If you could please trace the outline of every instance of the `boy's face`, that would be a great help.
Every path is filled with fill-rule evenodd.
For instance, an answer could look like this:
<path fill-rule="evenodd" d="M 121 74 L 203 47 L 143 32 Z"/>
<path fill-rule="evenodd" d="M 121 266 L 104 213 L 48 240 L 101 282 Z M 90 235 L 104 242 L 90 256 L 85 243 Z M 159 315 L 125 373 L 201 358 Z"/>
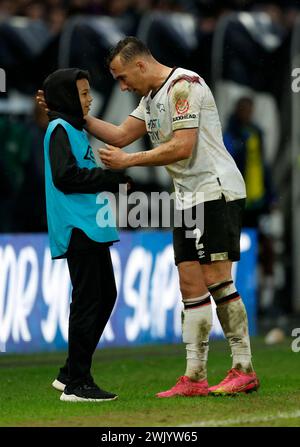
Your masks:
<path fill-rule="evenodd" d="M 76 81 L 76 83 L 79 95 L 81 105 L 83 113 L 83 115 L 87 115 L 89 111 L 91 103 L 93 99 L 90 94 L 90 87 L 89 83 L 87 79 L 80 79 Z"/>

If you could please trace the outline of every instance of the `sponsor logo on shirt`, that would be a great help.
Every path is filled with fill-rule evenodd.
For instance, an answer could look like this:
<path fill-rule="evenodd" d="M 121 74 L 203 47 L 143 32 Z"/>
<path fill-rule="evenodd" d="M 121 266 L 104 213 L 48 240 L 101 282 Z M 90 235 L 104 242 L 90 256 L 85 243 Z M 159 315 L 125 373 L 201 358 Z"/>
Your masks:
<path fill-rule="evenodd" d="M 194 119 L 196 118 L 196 114 L 185 114 L 187 115 L 182 115 L 174 117 L 173 118 L 173 122 L 180 121 L 178 120 Z"/>
<path fill-rule="evenodd" d="M 147 123 L 148 134 L 152 142 L 156 143 L 160 141 L 160 132 L 161 131 L 157 130 L 161 128 L 160 120 L 158 119 L 150 119 Z"/>
<path fill-rule="evenodd" d="M 161 128 L 160 120 L 158 119 L 150 119 L 147 124 L 148 124 L 148 129 L 152 130 L 157 128 Z"/>
<path fill-rule="evenodd" d="M 160 142 L 160 136 L 159 131 L 148 131 L 148 134 L 150 138 L 153 143 L 157 143 Z"/>

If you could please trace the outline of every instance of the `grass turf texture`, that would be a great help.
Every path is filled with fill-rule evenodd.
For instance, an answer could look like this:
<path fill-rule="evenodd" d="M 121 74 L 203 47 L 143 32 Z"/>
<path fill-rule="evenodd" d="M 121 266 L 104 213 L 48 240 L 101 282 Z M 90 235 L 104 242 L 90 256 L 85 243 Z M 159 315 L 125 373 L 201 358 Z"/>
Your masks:
<path fill-rule="evenodd" d="M 96 383 L 108 391 L 116 392 L 120 397 L 117 401 L 97 403 L 67 403 L 59 401 L 60 393 L 52 388 L 51 384 L 64 360 L 65 353 L 30 354 L 24 355 L 0 354 L 0 427 L 15 426 L 65 427 L 78 426 L 114 427 L 223 426 L 294 426 L 300 427 L 300 398 L 299 369 L 300 353 L 291 352 L 290 343 L 267 347 L 260 339 L 252 339 L 255 368 L 261 381 L 260 391 L 251 394 L 232 397 L 206 397 L 158 399 L 155 394 L 174 385 L 177 377 L 184 373 L 185 363 L 185 353 L 183 345 L 104 349 L 96 351 L 93 366 L 93 373 Z M 211 341 L 208 368 L 208 379 L 211 386 L 224 378 L 226 372 L 230 367 L 230 357 L 226 342 L 222 341 Z"/>

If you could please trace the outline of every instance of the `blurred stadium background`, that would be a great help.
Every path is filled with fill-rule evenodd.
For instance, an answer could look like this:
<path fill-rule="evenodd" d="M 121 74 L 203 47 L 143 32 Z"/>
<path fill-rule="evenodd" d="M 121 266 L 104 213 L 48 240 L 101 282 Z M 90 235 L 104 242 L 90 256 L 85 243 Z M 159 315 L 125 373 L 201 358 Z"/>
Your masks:
<path fill-rule="evenodd" d="M 70 287 L 64 261 L 51 262 L 47 246 L 43 164 L 43 138 L 48 118 L 36 107 L 34 96 L 48 74 L 58 68 L 77 66 L 89 70 L 91 74 L 94 100 L 91 113 L 117 125 L 131 112 L 138 102 L 133 93 L 121 93 L 104 64 L 105 57 L 110 47 L 126 35 L 135 35 L 145 41 L 157 59 L 168 66 L 182 66 L 196 71 L 204 78 L 213 91 L 219 111 L 228 150 L 235 156 L 245 178 L 250 197 L 244 225 L 243 245 L 245 254 L 239 271 L 235 271 L 239 288 L 244 287 L 252 334 L 267 336 L 266 343 L 280 342 L 285 335 L 292 343 L 292 330 L 300 326 L 300 134 L 299 130 L 300 100 L 296 75 L 300 75 L 300 1 L 191 0 L 0 0 L 0 66 L 5 72 L 5 84 L 1 82 L 0 105 L 0 345 L 5 352 L 50 351 L 64 349 L 66 345 L 68 304 Z M 154 233 L 131 228 L 121 233 L 121 242 L 112 250 L 120 297 L 118 306 L 106 331 L 103 342 L 106 346 L 151 343 L 180 342 L 180 301 L 176 273 L 173 264 L 170 229 L 157 229 Z M 138 188 L 148 194 L 152 191 L 172 191 L 171 181 L 163 168 L 139 168 L 128 170 Z M 129 147 L 130 151 L 142 150 L 151 146 L 146 138 Z M 92 148 L 100 147 L 100 142 L 91 139 Z M 216 321 L 214 335 L 221 335 Z"/>

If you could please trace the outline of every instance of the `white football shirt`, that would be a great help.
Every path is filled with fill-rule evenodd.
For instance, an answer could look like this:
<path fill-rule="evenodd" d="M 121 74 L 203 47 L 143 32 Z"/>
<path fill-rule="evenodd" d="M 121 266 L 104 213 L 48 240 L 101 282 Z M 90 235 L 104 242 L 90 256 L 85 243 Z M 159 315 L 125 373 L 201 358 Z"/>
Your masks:
<path fill-rule="evenodd" d="M 204 80 L 195 72 L 181 68 L 174 68 L 164 83 L 154 94 L 150 91 L 148 95 L 143 97 L 138 106 L 130 115 L 136 118 L 145 121 L 146 127 L 152 143 L 155 147 L 170 140 L 174 132 L 183 129 L 198 128 L 197 141 L 189 158 L 165 166 L 173 179 L 178 208 L 183 210 L 203 201 L 219 200 L 224 193 L 226 201 L 230 201 L 245 198 L 246 193 L 244 180 L 233 159 L 224 146 L 220 121 L 213 95 Z"/>

